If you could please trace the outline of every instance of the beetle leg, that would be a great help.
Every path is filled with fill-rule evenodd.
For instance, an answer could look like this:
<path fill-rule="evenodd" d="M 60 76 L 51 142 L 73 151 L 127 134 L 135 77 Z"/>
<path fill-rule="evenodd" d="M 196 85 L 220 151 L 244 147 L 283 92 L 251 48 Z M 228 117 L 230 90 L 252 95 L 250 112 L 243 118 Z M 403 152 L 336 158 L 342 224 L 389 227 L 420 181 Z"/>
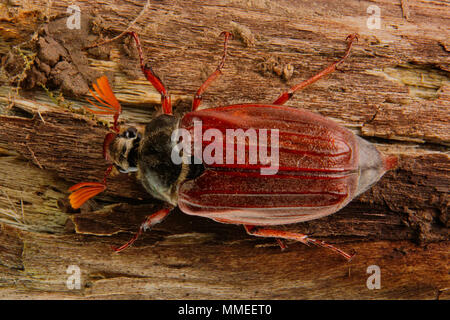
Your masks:
<path fill-rule="evenodd" d="M 340 60 L 335 62 L 330 65 L 325 69 L 308 79 L 292 87 L 287 91 L 281 94 L 277 100 L 272 104 L 277 105 L 282 105 L 292 97 L 295 92 L 302 89 L 315 82 L 321 78 L 335 71 L 337 66 L 343 63 L 345 59 L 349 56 L 352 45 L 355 39 L 358 40 L 358 36 L 355 32 L 355 34 L 350 34 L 347 38 L 347 49 L 344 55 Z"/>
<path fill-rule="evenodd" d="M 123 245 L 119 247 L 112 247 L 114 251 L 119 252 L 125 249 L 134 243 L 143 232 L 151 229 L 151 227 L 161 222 L 168 216 L 171 211 L 171 209 L 161 209 L 155 213 L 150 215 L 146 217 L 146 220 L 142 223 L 140 227 L 133 237 L 126 243 Z"/>
<path fill-rule="evenodd" d="M 287 246 L 282 239 L 278 238 L 276 240 L 278 244 L 279 245 L 281 250 L 284 251 L 287 247 Z"/>
<path fill-rule="evenodd" d="M 338 248 L 319 240 L 313 239 L 306 235 L 299 233 L 290 232 L 286 231 L 262 228 L 263 227 L 258 227 L 250 225 L 243 225 L 248 234 L 261 237 L 273 237 L 283 239 L 295 240 L 303 243 L 307 245 L 312 244 L 330 249 L 339 254 L 345 258 L 349 261 L 352 259 L 353 255 L 351 255 Z"/>
<path fill-rule="evenodd" d="M 199 88 L 196 93 L 193 102 L 192 111 L 195 111 L 200 105 L 202 101 L 202 94 L 216 78 L 222 74 L 221 70 L 223 67 L 225 62 L 227 51 L 227 47 L 228 41 L 231 36 L 232 39 L 232 34 L 229 32 L 223 32 L 220 34 L 225 36 L 224 45 L 224 50 L 222 58 L 220 63 L 216 69 Z"/>
<path fill-rule="evenodd" d="M 161 96 L 162 109 L 164 114 L 172 114 L 172 107 L 170 97 L 164 85 L 161 80 L 153 71 L 149 63 L 144 64 L 143 52 L 138 35 L 134 32 L 128 32 L 134 38 L 139 55 L 141 69 L 147 79 L 160 94 Z"/>

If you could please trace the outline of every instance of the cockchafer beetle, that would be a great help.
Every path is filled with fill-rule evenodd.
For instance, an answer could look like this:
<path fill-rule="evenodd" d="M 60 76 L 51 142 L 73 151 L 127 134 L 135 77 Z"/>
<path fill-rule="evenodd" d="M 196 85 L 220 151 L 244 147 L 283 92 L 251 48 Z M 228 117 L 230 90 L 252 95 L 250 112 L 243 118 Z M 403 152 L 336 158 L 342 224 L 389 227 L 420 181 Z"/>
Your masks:
<path fill-rule="evenodd" d="M 210 218 L 220 223 L 241 224 L 250 235 L 276 238 L 282 250 L 284 245 L 281 239 L 290 239 L 329 248 L 350 260 L 351 255 L 331 245 L 303 234 L 271 229 L 270 226 L 301 222 L 320 218 L 338 211 L 380 179 L 386 171 L 396 166 L 397 158 L 393 156 L 383 156 L 373 145 L 327 118 L 306 110 L 283 106 L 296 92 L 334 71 L 349 55 L 352 45 L 357 38 L 356 33 L 347 36 L 347 48 L 343 57 L 309 79 L 299 83 L 280 95 L 272 104 L 239 104 L 199 110 L 203 92 L 222 72 L 227 52 L 227 45 L 232 33 L 222 32 L 225 38 L 223 56 L 217 68 L 200 87 L 194 96 L 192 110 L 180 118 L 173 116 L 171 102 L 168 92 L 160 79 L 144 61 L 141 45 L 137 33 L 131 32 L 130 36 L 134 38 L 139 53 L 140 65 L 145 76 L 161 95 L 162 114 L 156 117 L 141 130 L 131 127 L 121 132 L 118 121 L 122 108 L 114 95 L 105 76 L 98 79 L 97 84 L 93 84 L 96 94 L 90 92 L 100 105 L 90 102 L 97 110 L 85 107 L 94 114 L 113 114 L 113 124 L 104 141 L 103 150 L 104 158 L 112 163 L 106 171 L 103 182 L 82 182 L 71 187 L 70 202 L 73 208 L 78 208 L 89 199 L 106 189 L 106 179 L 114 166 L 124 173 L 137 171 L 137 177 L 148 192 L 154 197 L 166 201 L 170 206 L 148 216 L 132 239 L 115 250 L 120 251 L 132 244 L 142 232 L 161 222 L 176 205 L 185 213 Z M 220 154 L 214 151 L 215 162 L 198 161 L 195 156 L 208 148 L 208 144 L 202 141 L 198 150 L 181 155 L 185 161 L 178 163 L 173 162 L 173 150 L 180 140 L 174 139 L 174 131 L 182 129 L 195 134 L 195 122 L 201 122 L 200 134 L 205 134 L 208 129 L 214 128 L 216 133 L 226 134 L 228 130 L 276 130 L 278 134 L 278 157 L 277 170 L 272 174 L 265 174 L 260 170 L 267 166 L 263 161 L 252 162 L 250 156 L 244 155 L 243 161 L 226 162 L 225 155 L 232 150 L 227 149 Z M 234 139 L 231 147 L 222 141 L 218 144 L 233 149 L 231 159 L 236 160 Z M 250 150 L 255 142 L 248 137 L 242 144 Z"/>

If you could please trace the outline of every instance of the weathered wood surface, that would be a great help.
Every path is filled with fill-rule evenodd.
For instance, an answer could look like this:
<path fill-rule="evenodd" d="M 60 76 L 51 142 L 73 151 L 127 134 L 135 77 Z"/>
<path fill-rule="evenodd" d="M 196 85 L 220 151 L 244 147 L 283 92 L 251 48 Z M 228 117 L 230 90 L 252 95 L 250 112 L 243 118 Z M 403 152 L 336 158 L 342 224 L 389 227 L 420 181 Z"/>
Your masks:
<path fill-rule="evenodd" d="M 449 238 L 448 202 L 450 180 L 448 147 L 450 143 L 450 33 L 448 27 L 450 7 L 445 1 L 204 1 L 153 1 L 145 14 L 132 28 L 140 34 L 146 56 L 171 92 L 177 114 L 188 109 L 194 92 L 218 63 L 222 48 L 221 30 L 230 30 L 234 33 L 223 75 L 204 95 L 204 107 L 244 102 L 271 102 L 285 89 L 312 75 L 343 54 L 346 35 L 356 32 L 361 36 L 347 62 L 337 72 L 295 95 L 288 105 L 309 109 L 330 117 L 371 141 L 386 153 L 400 156 L 399 168 L 387 174 L 378 184 L 335 215 L 315 221 L 280 227 L 313 235 L 358 253 L 350 264 L 322 249 L 293 244 L 284 253 L 270 240 L 248 237 L 241 226 L 226 225 L 176 212 L 141 238 L 133 247 L 119 254 L 113 254 L 110 245 L 120 245 L 131 236 L 145 216 L 163 205 L 149 197 L 131 176 L 120 175 L 112 178 L 107 192 L 75 213 L 67 205 L 67 188 L 76 181 L 100 179 L 107 164 L 102 160 L 101 145 L 106 129 L 104 123 L 79 111 L 91 82 L 102 73 L 108 76 L 124 109 L 122 120 L 131 124 L 146 123 L 157 111 L 160 97 L 140 73 L 133 45 L 124 38 L 94 49 L 82 49 L 103 37 L 113 37 L 127 28 L 143 8 L 144 2 L 117 1 L 112 5 L 77 0 L 81 10 L 81 30 L 67 30 L 67 1 L 56 0 L 43 7 L 41 1 L 10 2 L 0 5 L 0 50 L 2 65 L 0 103 L 0 298 L 264 298 L 271 299 L 364 298 L 425 299 L 448 298 L 450 283 L 448 266 Z M 366 288 L 367 266 L 380 265 L 382 278 L 381 290 L 370 290 Z M 82 289 L 70 291 L 66 285 L 68 265 L 79 265 L 82 275 Z M 369 29 L 367 8 L 370 4 L 380 7 L 381 29 Z M 52 97 L 38 83 L 50 89 Z"/>

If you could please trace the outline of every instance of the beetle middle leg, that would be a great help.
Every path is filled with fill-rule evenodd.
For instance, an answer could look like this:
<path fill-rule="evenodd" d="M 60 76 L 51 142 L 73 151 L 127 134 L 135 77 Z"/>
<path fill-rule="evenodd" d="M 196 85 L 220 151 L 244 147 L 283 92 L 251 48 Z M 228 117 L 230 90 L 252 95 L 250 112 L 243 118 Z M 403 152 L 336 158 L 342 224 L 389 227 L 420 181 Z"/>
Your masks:
<path fill-rule="evenodd" d="M 333 63 L 323 70 L 310 78 L 292 87 L 287 91 L 281 94 L 278 99 L 273 102 L 274 105 L 282 105 L 292 97 L 295 92 L 302 89 L 315 82 L 321 78 L 335 71 L 338 65 L 344 62 L 345 59 L 349 56 L 352 45 L 355 39 L 358 40 L 358 35 L 355 33 L 349 35 L 346 40 L 347 40 L 347 47 L 346 51 L 344 55 L 340 60 Z"/>
<path fill-rule="evenodd" d="M 223 32 L 220 34 L 225 36 L 224 45 L 224 50 L 223 55 L 221 61 L 216 69 L 207 79 L 200 87 L 196 93 L 193 101 L 192 110 L 193 111 L 197 110 L 200 105 L 202 101 L 202 94 L 216 78 L 222 73 L 221 70 L 223 68 L 225 61 L 227 53 L 227 46 L 229 38 L 232 38 L 232 34 L 229 32 Z"/>
<path fill-rule="evenodd" d="M 172 209 L 161 209 L 155 213 L 150 215 L 146 217 L 146 220 L 142 223 L 140 227 L 133 237 L 126 243 L 123 245 L 119 247 L 113 247 L 113 251 L 119 252 L 125 249 L 133 244 L 143 232 L 148 230 L 153 226 L 161 222 L 168 216 Z"/>
<path fill-rule="evenodd" d="M 304 234 L 273 229 L 269 229 L 264 227 L 259 227 L 251 225 L 243 225 L 248 234 L 261 237 L 274 237 L 278 239 L 295 240 L 307 245 L 312 244 L 330 249 L 339 254 L 349 261 L 352 259 L 353 255 L 347 253 L 342 250 L 322 241 L 317 240 L 310 237 Z"/>

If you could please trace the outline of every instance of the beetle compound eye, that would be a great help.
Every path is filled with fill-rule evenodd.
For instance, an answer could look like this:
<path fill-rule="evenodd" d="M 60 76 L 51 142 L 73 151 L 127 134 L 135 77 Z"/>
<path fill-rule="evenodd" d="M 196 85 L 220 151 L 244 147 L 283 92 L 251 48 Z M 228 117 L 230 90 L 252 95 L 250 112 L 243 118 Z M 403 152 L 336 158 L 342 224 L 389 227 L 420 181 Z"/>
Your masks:
<path fill-rule="evenodd" d="M 131 139 L 136 137 L 137 135 L 137 129 L 134 127 L 130 127 L 124 132 L 123 136 L 126 138 Z"/>

